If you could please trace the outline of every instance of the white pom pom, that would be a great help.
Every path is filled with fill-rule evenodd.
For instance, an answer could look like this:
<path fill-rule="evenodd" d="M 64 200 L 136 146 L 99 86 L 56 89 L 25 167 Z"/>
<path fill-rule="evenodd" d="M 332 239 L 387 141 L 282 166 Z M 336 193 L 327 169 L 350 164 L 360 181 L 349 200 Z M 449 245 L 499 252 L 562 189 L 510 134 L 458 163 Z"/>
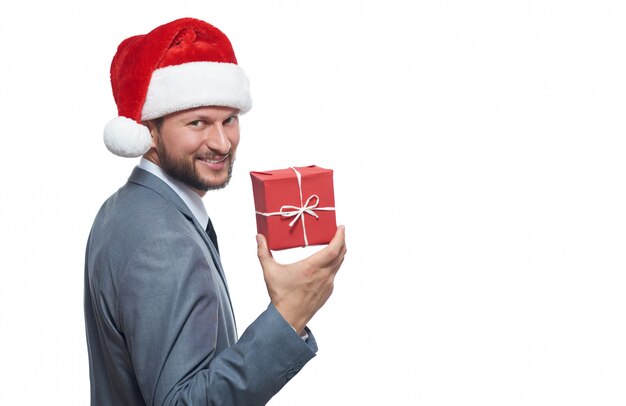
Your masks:
<path fill-rule="evenodd" d="M 104 142 L 109 151 L 116 155 L 123 157 L 138 157 L 143 155 L 150 149 L 151 137 L 149 130 L 146 126 L 140 124 L 131 119 L 122 116 L 118 116 L 110 121 L 105 127 L 104 132 Z"/>

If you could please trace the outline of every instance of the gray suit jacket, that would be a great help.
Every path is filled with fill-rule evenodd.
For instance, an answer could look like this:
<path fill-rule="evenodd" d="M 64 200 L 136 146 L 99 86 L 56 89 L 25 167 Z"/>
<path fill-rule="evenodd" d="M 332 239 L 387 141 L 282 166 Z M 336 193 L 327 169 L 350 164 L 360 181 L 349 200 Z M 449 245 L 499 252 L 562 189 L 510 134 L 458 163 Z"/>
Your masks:
<path fill-rule="evenodd" d="M 106 201 L 96 217 L 87 245 L 85 271 L 85 315 L 89 355 L 92 405 L 263 405 L 287 383 L 315 354 L 317 347 L 312 333 L 305 343 L 271 304 L 248 328 L 238 340 L 226 281 L 218 255 L 206 233 L 177 194 L 159 178 L 139 168 L 135 168 L 127 183 Z"/>

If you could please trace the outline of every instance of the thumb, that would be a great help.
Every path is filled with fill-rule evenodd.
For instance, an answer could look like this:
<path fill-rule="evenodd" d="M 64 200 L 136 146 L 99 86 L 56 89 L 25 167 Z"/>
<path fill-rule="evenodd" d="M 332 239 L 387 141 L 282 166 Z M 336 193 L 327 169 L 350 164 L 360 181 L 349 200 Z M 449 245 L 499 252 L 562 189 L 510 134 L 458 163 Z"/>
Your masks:
<path fill-rule="evenodd" d="M 267 246 L 267 242 L 263 234 L 256 234 L 257 246 L 257 255 L 262 267 L 264 267 L 270 261 L 273 259 L 269 250 Z"/>

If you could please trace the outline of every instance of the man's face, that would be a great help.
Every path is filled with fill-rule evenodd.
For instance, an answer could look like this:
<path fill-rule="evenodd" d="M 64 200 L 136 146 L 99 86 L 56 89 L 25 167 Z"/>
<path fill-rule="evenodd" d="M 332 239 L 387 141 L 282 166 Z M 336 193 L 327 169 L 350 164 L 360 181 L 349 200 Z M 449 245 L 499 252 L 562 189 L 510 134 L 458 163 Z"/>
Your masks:
<path fill-rule="evenodd" d="M 193 188 L 202 196 L 207 190 L 224 188 L 230 179 L 236 151 L 240 136 L 238 116 L 238 110 L 227 107 L 201 107 L 174 113 L 163 117 L 160 129 L 155 126 L 153 122 L 148 123 L 153 137 L 153 148 L 146 154 L 146 158 L 163 168 L 169 175 Z"/>

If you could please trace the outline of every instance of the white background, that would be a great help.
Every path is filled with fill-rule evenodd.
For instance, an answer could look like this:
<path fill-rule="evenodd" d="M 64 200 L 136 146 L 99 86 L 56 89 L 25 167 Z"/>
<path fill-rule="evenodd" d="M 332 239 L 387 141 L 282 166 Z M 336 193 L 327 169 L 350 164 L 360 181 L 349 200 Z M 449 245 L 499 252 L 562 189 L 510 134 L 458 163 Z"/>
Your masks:
<path fill-rule="evenodd" d="M 626 405 L 626 253 L 626 154 L 626 6 L 619 0 L 343 1 L 73 1 L 0 3 L 0 252 L 0 404 L 43 405 L 86 405 L 89 398 L 88 367 L 82 310 L 84 245 L 94 216 L 101 203 L 123 183 L 137 161 L 111 156 L 101 141 L 102 128 L 116 113 L 108 77 L 109 63 L 120 40 L 179 17 L 196 16 L 226 31 L 251 82 L 255 107 L 242 118 L 242 138 L 234 178 L 228 189 L 207 195 L 205 202 L 216 226 L 241 331 L 267 306 L 267 296 L 255 252 L 253 202 L 248 171 L 313 164 L 334 169 L 338 221 L 347 227 L 348 256 L 337 278 L 334 295 L 310 324 L 321 346 L 317 357 L 269 403 L 273 405 Z M 285 261 L 305 256 L 309 249 L 277 253 Z"/>

